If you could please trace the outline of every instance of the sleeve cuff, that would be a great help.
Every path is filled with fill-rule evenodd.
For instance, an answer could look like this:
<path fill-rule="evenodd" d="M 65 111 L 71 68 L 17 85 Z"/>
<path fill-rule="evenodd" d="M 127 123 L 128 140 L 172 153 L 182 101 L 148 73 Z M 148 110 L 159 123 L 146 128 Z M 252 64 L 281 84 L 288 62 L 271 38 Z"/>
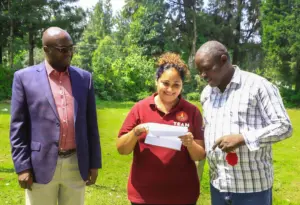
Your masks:
<path fill-rule="evenodd" d="M 260 146 L 259 139 L 257 139 L 255 133 L 250 131 L 246 132 L 243 132 L 241 133 L 245 141 L 246 146 L 247 146 L 250 151 L 255 151 L 259 150 Z"/>

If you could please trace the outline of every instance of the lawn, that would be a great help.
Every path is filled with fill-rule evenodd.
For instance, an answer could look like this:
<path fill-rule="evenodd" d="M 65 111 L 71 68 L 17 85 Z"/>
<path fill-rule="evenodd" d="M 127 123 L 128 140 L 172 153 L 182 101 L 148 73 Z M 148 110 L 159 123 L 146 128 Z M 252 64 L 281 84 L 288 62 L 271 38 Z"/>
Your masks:
<path fill-rule="evenodd" d="M 126 189 L 127 180 L 132 156 L 123 156 L 119 155 L 115 147 L 115 140 L 119 129 L 130 108 L 134 103 L 104 102 L 98 102 L 98 120 L 101 139 L 103 162 L 103 167 L 100 171 L 96 185 L 86 188 L 86 205 L 129 205 L 127 200 Z M 274 158 L 275 180 L 273 188 L 274 205 L 300 205 L 300 177 L 299 173 L 300 167 L 300 159 L 297 150 L 300 146 L 300 141 L 299 137 L 300 127 L 296 122 L 300 123 L 300 110 L 288 110 L 289 114 L 294 126 L 294 132 L 293 137 L 289 139 L 274 145 Z M 24 191 L 18 187 L 16 174 L 14 172 L 13 165 L 11 160 L 9 140 L 9 123 L 10 117 L 8 104 L 0 104 L 0 205 L 5 204 L 17 205 L 24 204 Z M 206 164 L 201 185 L 201 197 L 197 205 L 210 205 L 208 174 L 208 169 Z"/>

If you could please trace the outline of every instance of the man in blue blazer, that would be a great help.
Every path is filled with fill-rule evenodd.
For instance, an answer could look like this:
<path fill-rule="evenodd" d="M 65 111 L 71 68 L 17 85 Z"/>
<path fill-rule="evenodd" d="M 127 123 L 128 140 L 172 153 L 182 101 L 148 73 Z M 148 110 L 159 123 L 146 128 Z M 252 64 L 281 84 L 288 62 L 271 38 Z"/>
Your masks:
<path fill-rule="evenodd" d="M 69 65 L 73 55 L 73 41 L 67 32 L 57 27 L 52 27 L 43 32 L 43 48 L 45 55 L 45 62 L 15 72 L 14 77 L 12 91 L 10 137 L 13 160 L 20 186 L 25 189 L 27 205 L 57 205 L 83 205 L 84 199 L 85 185 L 95 184 L 98 174 L 98 170 L 101 166 L 101 153 L 96 111 L 95 98 L 91 73 Z"/>

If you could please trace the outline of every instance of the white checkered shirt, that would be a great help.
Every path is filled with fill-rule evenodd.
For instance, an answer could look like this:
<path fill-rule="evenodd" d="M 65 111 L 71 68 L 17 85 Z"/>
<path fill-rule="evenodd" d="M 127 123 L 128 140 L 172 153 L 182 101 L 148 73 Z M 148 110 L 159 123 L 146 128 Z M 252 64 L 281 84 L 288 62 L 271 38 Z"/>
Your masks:
<path fill-rule="evenodd" d="M 291 122 L 284 107 L 278 90 L 275 86 L 265 79 L 255 74 L 240 70 L 236 65 L 233 77 L 223 93 L 216 87 L 206 86 L 201 95 L 201 102 L 203 107 L 205 127 L 205 144 L 208 162 L 210 167 L 210 172 L 211 184 L 222 192 L 245 193 L 258 192 L 266 190 L 272 187 L 273 181 L 272 152 L 272 143 L 280 141 L 291 136 L 292 132 Z M 236 151 L 238 158 L 238 163 L 234 166 L 228 165 L 225 159 L 226 154 L 217 148 L 213 152 L 212 147 L 217 139 L 228 134 L 242 134 L 245 140 L 246 145 L 239 147 Z"/>

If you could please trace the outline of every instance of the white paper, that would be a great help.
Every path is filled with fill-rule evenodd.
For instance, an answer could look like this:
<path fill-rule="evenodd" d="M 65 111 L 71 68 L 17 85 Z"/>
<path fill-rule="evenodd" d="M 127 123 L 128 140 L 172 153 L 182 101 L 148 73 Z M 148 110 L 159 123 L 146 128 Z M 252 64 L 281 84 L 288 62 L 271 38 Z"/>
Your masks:
<path fill-rule="evenodd" d="M 186 127 L 176 126 L 163 124 L 155 123 L 146 123 L 146 125 L 149 131 L 150 132 L 154 135 L 157 136 L 174 137 L 176 137 L 184 135 L 188 132 L 188 128 Z"/>
<path fill-rule="evenodd" d="M 146 137 L 145 142 L 147 144 L 164 147 L 177 150 L 180 150 L 182 143 L 180 139 L 177 137 L 184 135 L 188 132 L 188 128 L 186 127 L 182 127 L 169 125 L 154 123 L 148 123 L 146 124 L 148 131 L 148 133 Z"/>

